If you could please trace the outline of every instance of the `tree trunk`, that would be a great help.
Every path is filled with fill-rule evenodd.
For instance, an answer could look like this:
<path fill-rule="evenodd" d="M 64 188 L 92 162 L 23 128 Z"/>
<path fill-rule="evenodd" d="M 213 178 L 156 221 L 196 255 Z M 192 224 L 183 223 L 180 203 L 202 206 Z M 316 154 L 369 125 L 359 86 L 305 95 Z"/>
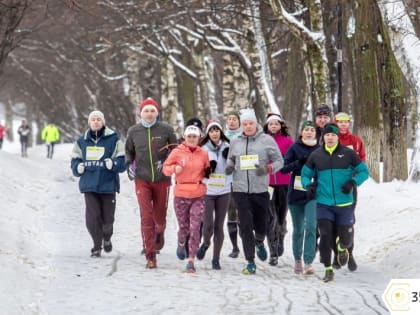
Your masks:
<path fill-rule="evenodd" d="M 133 103 L 133 114 L 135 114 L 138 106 L 142 102 L 143 98 L 141 89 L 141 85 L 139 81 L 140 57 L 138 53 L 128 50 L 127 55 L 128 53 L 127 62 L 126 60 L 127 68 L 127 76 L 129 88 L 129 98 L 132 105 Z"/>
<path fill-rule="evenodd" d="M 407 164 L 407 105 L 405 101 L 404 85 L 401 70 L 395 58 L 390 41 L 387 29 L 383 22 L 380 9 L 375 1 L 375 8 L 374 15 L 377 21 L 377 32 L 380 32 L 383 39 L 377 47 L 378 64 L 377 62 L 382 102 L 382 108 L 384 128 L 383 153 L 384 173 L 383 178 L 386 183 L 394 179 L 405 180 L 408 178 Z"/>
<path fill-rule="evenodd" d="M 162 93 L 161 100 L 162 107 L 160 113 L 162 120 L 168 123 L 174 127 L 179 137 L 182 135 L 182 128 L 179 127 L 179 123 L 177 110 L 178 106 L 177 85 L 176 78 L 175 69 L 172 63 L 166 58 L 162 67 L 162 77 L 161 81 L 162 86 L 161 89 Z"/>
<path fill-rule="evenodd" d="M 369 1 L 361 1 L 353 3 L 353 8 L 355 16 L 355 34 L 348 40 L 350 41 L 348 46 L 353 48 L 351 51 L 352 56 L 350 59 L 352 62 L 351 67 L 354 79 L 353 83 L 354 103 L 354 125 L 357 126 L 358 133 L 365 143 L 367 155 L 367 162 L 371 176 L 376 182 L 380 181 L 380 172 L 379 163 L 381 156 L 381 145 L 383 129 L 380 105 L 381 104 L 379 83 L 378 79 L 376 54 L 374 46 L 376 45 L 376 22 L 372 18 L 371 5 L 368 4 Z"/>
<path fill-rule="evenodd" d="M 300 122 L 303 121 L 308 120 L 311 116 L 306 109 L 306 106 L 308 97 L 307 80 L 304 69 L 304 54 L 301 40 L 292 37 L 290 41 L 287 67 L 286 84 L 284 95 L 285 99 L 284 106 L 282 109 L 282 113 L 288 122 L 289 130 L 291 135 L 297 136 L 300 130 Z"/>
<path fill-rule="evenodd" d="M 329 69 L 326 60 L 327 60 L 325 44 L 325 40 L 323 41 L 311 42 L 307 42 L 307 55 L 311 71 L 312 90 L 311 91 L 312 104 L 313 108 L 317 108 L 322 103 L 331 104 L 331 98 L 329 80 Z M 307 4 L 310 16 L 310 29 L 314 32 L 323 32 L 322 9 L 319 1 L 308 0 Z"/>

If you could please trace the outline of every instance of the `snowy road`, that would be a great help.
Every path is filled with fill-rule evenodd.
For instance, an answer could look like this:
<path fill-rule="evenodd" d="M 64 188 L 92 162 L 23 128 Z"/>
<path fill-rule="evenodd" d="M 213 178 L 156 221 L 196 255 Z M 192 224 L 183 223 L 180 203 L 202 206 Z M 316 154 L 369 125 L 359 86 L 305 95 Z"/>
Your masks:
<path fill-rule="evenodd" d="M 0 272 L 1 280 L 0 314 L 267 314 L 389 314 L 380 298 L 390 278 L 375 270 L 375 265 L 369 257 L 359 257 L 360 269 L 352 274 L 347 269 L 336 272 L 336 282 L 327 284 L 322 283 L 323 269 L 317 256 L 314 266 L 317 273 L 311 277 L 293 275 L 290 238 L 292 233 L 287 234 L 286 249 L 278 267 L 272 267 L 266 262 L 257 261 L 257 274 L 253 276 L 243 276 L 241 271 L 245 263 L 243 256 L 236 259 L 229 258 L 230 242 L 226 237 L 221 259 L 222 271 L 211 270 L 211 248 L 203 261 L 197 261 L 197 274 L 182 273 L 185 263 L 177 259 L 175 253 L 177 227 L 172 205 L 169 210 L 165 246 L 158 258 L 158 268 L 154 270 L 145 269 L 145 259 L 140 254 L 139 216 L 133 185 L 122 174 L 122 192 L 117 198 L 117 208 L 113 239 L 114 251 L 97 259 L 89 258 L 91 242 L 84 224 L 84 201 L 70 172 L 66 152 L 61 152 L 55 160 L 46 160 L 40 156 L 14 163 L 15 156 L 1 155 L 2 160 L 15 168 L 2 168 L 0 175 L 9 177 L 12 184 L 4 187 L 6 205 L 13 205 L 12 209 L 6 209 L 10 222 L 6 231 L 1 232 L 0 261 L 5 267 Z M 60 150 L 70 150 L 69 146 L 62 146 Z"/>

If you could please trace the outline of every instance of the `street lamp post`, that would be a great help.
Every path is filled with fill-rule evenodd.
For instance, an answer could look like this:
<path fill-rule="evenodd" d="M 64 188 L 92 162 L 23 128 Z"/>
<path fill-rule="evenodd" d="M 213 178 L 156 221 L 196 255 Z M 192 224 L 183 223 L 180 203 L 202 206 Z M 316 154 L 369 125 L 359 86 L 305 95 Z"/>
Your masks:
<path fill-rule="evenodd" d="M 337 108 L 338 112 L 342 112 L 342 63 L 343 59 L 342 46 L 342 7 L 341 0 L 337 0 L 337 38 L 336 42 L 337 54 L 337 79 L 338 83 L 337 90 Z"/>

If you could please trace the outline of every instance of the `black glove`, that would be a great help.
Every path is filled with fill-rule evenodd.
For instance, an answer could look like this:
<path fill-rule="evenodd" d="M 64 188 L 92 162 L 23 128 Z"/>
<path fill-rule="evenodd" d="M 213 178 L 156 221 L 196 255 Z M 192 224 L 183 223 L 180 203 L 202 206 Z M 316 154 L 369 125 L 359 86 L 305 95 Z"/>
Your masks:
<path fill-rule="evenodd" d="M 227 159 L 229 151 L 229 149 L 227 146 L 222 152 L 222 157 L 225 159 Z"/>
<path fill-rule="evenodd" d="M 229 165 L 227 166 L 226 166 L 225 170 L 225 174 L 227 175 L 231 175 L 233 173 L 234 169 L 234 165 Z"/>
<path fill-rule="evenodd" d="M 355 184 L 353 180 L 349 180 L 345 182 L 342 187 L 341 190 L 344 194 L 349 194 L 353 189 Z"/>
<path fill-rule="evenodd" d="M 256 175 L 259 176 L 263 176 L 267 174 L 268 174 L 268 170 L 266 166 L 263 166 L 255 165 L 256 169 Z"/>
<path fill-rule="evenodd" d="M 306 162 L 308 158 L 307 156 L 303 156 L 305 157 L 301 157 L 299 160 L 299 164 L 304 165 Z"/>
<path fill-rule="evenodd" d="M 308 199 L 311 200 L 315 198 L 316 196 L 317 185 L 316 183 L 312 183 L 310 184 L 306 187 L 307 195 Z"/>
<path fill-rule="evenodd" d="M 211 172 L 214 173 L 217 165 L 217 161 L 215 160 L 211 160 L 210 163 Z"/>
<path fill-rule="evenodd" d="M 212 172 L 210 165 L 209 167 L 207 167 L 204 171 L 204 176 L 205 178 L 209 178 L 209 177 Z"/>

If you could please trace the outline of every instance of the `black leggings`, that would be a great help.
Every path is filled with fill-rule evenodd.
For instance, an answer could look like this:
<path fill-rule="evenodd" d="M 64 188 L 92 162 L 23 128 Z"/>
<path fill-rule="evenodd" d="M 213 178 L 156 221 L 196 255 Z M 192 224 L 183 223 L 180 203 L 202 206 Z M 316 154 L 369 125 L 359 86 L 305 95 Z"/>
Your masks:
<path fill-rule="evenodd" d="M 335 223 L 326 219 L 322 219 L 318 221 L 318 227 L 320 235 L 319 249 L 321 260 L 325 267 L 331 266 L 331 252 L 336 246 L 336 242 L 334 230 Z M 353 234 L 354 233 L 352 225 L 337 225 L 337 234 L 340 239 L 340 247 L 349 249 L 352 246 Z"/>

